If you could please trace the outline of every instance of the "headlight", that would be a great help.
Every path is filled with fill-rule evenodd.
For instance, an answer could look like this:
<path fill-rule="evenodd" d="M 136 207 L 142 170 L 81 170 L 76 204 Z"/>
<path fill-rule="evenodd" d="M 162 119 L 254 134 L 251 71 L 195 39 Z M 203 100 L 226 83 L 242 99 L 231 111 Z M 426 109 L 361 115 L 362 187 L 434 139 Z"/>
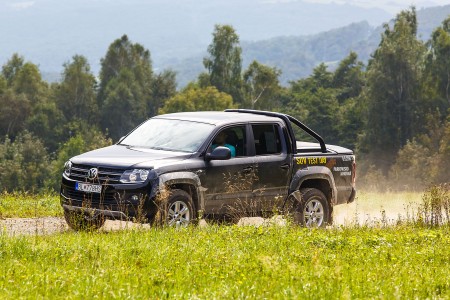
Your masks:
<path fill-rule="evenodd" d="M 64 166 L 64 173 L 66 176 L 70 176 L 72 167 L 72 165 L 71 161 L 67 161 Z"/>
<path fill-rule="evenodd" d="M 125 183 L 140 183 L 145 181 L 149 178 L 150 172 L 149 170 L 139 169 L 135 169 L 131 170 L 126 170 L 122 175 L 120 179 L 120 182 Z"/>

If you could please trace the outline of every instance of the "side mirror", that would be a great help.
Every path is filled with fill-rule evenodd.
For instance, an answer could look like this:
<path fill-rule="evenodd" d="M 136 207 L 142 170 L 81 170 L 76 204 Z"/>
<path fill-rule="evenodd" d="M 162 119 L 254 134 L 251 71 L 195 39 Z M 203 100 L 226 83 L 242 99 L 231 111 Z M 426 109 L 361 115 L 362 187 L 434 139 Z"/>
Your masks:
<path fill-rule="evenodd" d="M 227 160 L 231 158 L 231 151 L 229 148 L 221 146 L 216 147 L 211 153 L 207 153 L 205 157 L 205 158 L 207 161 L 214 160 Z"/>

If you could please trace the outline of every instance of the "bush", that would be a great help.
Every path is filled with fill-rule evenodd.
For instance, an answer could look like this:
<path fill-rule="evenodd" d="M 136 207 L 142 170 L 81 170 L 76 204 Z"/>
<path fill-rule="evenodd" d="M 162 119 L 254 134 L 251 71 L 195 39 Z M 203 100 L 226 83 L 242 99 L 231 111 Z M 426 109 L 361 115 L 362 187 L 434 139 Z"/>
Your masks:
<path fill-rule="evenodd" d="M 13 142 L 7 136 L 4 142 L 0 146 L 0 191 L 40 191 L 45 189 L 44 182 L 50 172 L 50 164 L 48 154 L 41 140 L 30 133 L 26 131 L 17 136 Z"/>
<path fill-rule="evenodd" d="M 431 169 L 430 167 L 433 162 L 434 157 L 430 150 L 416 140 L 408 141 L 403 148 L 399 150 L 395 164 L 391 168 L 389 175 L 389 180 L 391 183 L 396 185 L 397 189 L 404 190 L 423 190 L 423 188 L 432 183 Z"/>
<path fill-rule="evenodd" d="M 422 224 L 433 227 L 442 225 L 450 222 L 450 183 L 444 183 L 446 184 L 434 185 L 426 190 L 422 198 L 422 204 L 419 210 L 419 220 Z"/>

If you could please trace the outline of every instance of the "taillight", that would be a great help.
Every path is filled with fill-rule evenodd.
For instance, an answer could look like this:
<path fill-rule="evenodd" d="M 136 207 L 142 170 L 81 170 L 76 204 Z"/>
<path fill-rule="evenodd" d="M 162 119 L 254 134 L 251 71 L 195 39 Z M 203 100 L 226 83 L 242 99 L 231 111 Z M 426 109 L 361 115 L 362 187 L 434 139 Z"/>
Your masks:
<path fill-rule="evenodd" d="M 356 160 L 355 157 L 352 163 L 352 185 L 355 186 L 356 180 Z"/>

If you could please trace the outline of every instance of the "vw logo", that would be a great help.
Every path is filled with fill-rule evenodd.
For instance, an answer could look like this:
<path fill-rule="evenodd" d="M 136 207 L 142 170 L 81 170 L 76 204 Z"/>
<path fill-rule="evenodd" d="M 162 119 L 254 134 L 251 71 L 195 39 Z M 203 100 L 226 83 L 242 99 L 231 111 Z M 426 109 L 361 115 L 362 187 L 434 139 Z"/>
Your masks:
<path fill-rule="evenodd" d="M 88 179 L 93 180 L 97 178 L 98 174 L 98 169 L 96 168 L 93 168 L 89 169 L 89 170 L 87 174 Z"/>

